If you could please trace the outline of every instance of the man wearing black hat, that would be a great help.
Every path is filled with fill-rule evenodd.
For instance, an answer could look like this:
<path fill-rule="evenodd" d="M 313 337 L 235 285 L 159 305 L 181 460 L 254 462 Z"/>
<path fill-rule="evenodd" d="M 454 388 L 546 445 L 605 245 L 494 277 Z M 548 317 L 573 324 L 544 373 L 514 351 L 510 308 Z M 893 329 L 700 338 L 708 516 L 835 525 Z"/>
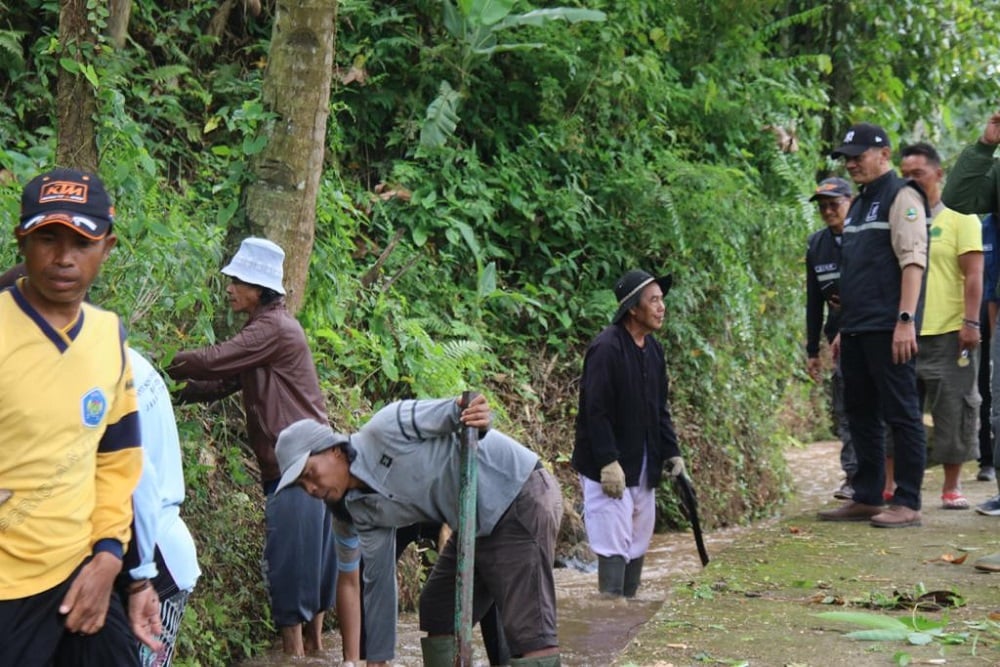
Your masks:
<path fill-rule="evenodd" d="M 921 525 L 921 487 L 926 460 L 926 439 L 916 385 L 917 313 L 927 259 L 927 204 L 919 189 L 892 171 L 890 142 L 882 127 L 862 122 L 851 127 L 832 156 L 842 158 L 849 175 L 861 188 L 844 221 L 840 285 L 841 314 L 840 333 L 833 350 L 839 352 L 845 388 L 845 406 L 859 466 L 853 480 L 853 500 L 835 509 L 819 512 L 820 521 L 868 521 L 875 527 L 897 528 Z M 883 422 L 891 428 L 895 455 L 895 491 L 886 508 L 882 495 L 886 474 Z"/>
<path fill-rule="evenodd" d="M 95 175 L 59 168 L 35 178 L 23 188 L 20 221 L 15 231 L 26 274 L 0 295 L 0 474 L 0 665 L 86 664 L 91 665 L 138 665 L 122 602 L 113 587 L 129 537 L 132 518 L 131 495 L 139 479 L 142 463 L 135 388 L 122 324 L 114 314 L 85 303 L 85 296 L 117 240 L 111 229 L 114 211 L 104 186 Z M 154 635 L 160 630 L 158 611 L 151 608 L 143 621 Z"/>
<path fill-rule="evenodd" d="M 825 334 L 828 344 L 832 344 L 839 330 L 840 304 L 839 292 L 841 247 L 844 220 L 851 202 L 852 192 L 850 184 L 842 178 L 832 177 L 820 182 L 810 200 L 818 202 L 818 210 L 826 225 L 824 229 L 812 233 L 808 238 L 806 259 L 807 279 L 807 305 L 806 312 L 807 334 L 807 370 L 814 382 L 821 382 L 822 364 L 819 355 L 821 333 Z M 838 359 L 834 359 L 834 370 L 831 376 L 832 404 L 838 435 L 842 442 L 840 461 L 845 477 L 843 484 L 833 493 L 834 497 L 847 500 L 853 497 L 852 479 L 858 466 L 844 409 L 843 379 Z M 826 317 L 824 326 L 824 308 Z"/>
<path fill-rule="evenodd" d="M 586 351 L 581 382 L 572 465 L 580 476 L 584 500 L 584 518 L 590 546 L 598 557 L 598 583 L 600 594 L 610 597 L 634 597 L 640 582 L 643 560 L 653 532 L 655 516 L 655 491 L 661 479 L 664 460 L 670 464 L 670 476 L 681 476 L 685 471 L 669 409 L 668 398 L 669 385 L 662 346 L 651 334 L 662 327 L 665 311 L 663 298 L 672 284 L 671 276 L 656 278 L 642 270 L 632 270 L 620 278 L 614 287 L 619 306 L 610 325 L 602 330 L 590 343 Z"/>

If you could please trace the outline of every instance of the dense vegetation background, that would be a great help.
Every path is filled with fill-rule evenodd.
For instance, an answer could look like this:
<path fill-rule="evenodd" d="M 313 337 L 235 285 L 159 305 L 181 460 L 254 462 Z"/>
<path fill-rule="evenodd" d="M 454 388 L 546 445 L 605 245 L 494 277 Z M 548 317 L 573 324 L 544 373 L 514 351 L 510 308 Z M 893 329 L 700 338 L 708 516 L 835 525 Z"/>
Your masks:
<path fill-rule="evenodd" d="M 727 0 L 605 0 L 529 3 L 511 0 L 345 0 L 337 3 L 334 80 L 308 284 L 299 315 L 309 335 L 333 421 L 341 431 L 357 426 L 374 407 L 400 396 L 440 396 L 472 386 L 491 395 L 500 426 L 543 454 L 575 499 L 574 477 L 567 467 L 582 348 L 614 312 L 613 280 L 630 267 L 675 274 L 662 338 L 668 354 L 676 421 L 709 527 L 742 522 L 773 513 L 787 491 L 780 449 L 796 440 L 828 434 L 820 393 L 804 376 L 802 261 L 805 236 L 821 224 L 807 200 L 816 179 L 838 169 L 825 155 L 852 121 L 885 125 L 896 143 L 931 139 L 951 158 L 996 107 L 1000 37 L 997 1 Z M 119 245 L 91 296 L 126 317 L 133 343 L 162 365 L 176 350 L 224 339 L 241 324 L 227 312 L 219 267 L 251 230 L 242 206 L 253 167 L 278 120 L 260 98 L 269 58 L 275 3 L 192 0 L 133 0 L 127 38 L 117 47 L 107 40 L 109 9 L 97 0 L 86 4 L 94 48 L 69 55 L 58 44 L 58 22 L 71 0 L 0 0 L 0 224 L 8 230 L 16 223 L 20 186 L 55 163 L 57 141 L 76 141 L 57 122 L 59 76 L 73 75 L 94 95 L 99 170 L 117 201 Z M 236 400 L 180 410 L 189 497 L 183 513 L 198 538 L 203 575 L 184 621 L 178 664 L 226 664 L 259 650 L 274 636 L 259 572 L 261 499 L 251 458 L 243 447 L 241 409 Z M 660 496 L 662 527 L 682 523 L 669 492 Z M 501 21 L 537 8 L 569 20 Z M 0 247 L 0 267 L 17 261 L 12 233 Z"/>

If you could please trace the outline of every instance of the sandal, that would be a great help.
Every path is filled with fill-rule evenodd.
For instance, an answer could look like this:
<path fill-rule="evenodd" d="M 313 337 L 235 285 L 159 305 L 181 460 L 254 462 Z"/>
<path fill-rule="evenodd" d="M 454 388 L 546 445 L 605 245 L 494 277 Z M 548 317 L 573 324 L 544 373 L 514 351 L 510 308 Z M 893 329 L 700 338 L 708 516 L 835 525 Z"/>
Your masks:
<path fill-rule="evenodd" d="M 942 494 L 942 508 L 952 510 L 969 509 L 970 505 L 969 502 L 961 492 L 948 492 Z"/>

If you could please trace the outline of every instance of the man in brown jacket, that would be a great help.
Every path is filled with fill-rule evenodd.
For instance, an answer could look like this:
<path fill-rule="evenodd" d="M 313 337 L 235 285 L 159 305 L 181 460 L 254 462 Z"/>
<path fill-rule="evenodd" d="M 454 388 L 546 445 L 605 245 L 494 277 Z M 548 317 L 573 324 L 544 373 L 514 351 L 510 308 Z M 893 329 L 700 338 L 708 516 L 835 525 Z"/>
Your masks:
<path fill-rule="evenodd" d="M 321 649 L 322 615 L 334 604 L 337 563 L 331 516 L 324 502 L 310 497 L 299 487 L 276 496 L 274 492 L 280 477 L 274 449 L 278 434 L 287 426 L 304 418 L 328 425 L 328 418 L 316 371 L 303 329 L 285 307 L 282 284 L 284 251 L 266 239 L 247 238 L 222 272 L 232 278 L 226 292 L 233 312 L 248 314 L 248 321 L 235 336 L 218 344 L 177 354 L 167 372 L 174 380 L 187 382 L 178 396 L 182 402 L 213 401 L 241 390 L 249 442 L 256 456 L 266 497 L 266 538 L 263 563 L 270 594 L 273 619 L 281 630 L 284 651 L 296 657 Z"/>

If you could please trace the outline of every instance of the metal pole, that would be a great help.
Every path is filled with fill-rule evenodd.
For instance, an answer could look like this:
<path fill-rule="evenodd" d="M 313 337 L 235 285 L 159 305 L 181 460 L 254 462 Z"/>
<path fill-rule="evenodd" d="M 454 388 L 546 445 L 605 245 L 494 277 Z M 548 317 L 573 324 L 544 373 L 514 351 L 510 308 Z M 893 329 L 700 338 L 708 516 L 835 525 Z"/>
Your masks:
<path fill-rule="evenodd" d="M 477 526 L 477 468 L 478 430 L 474 427 L 462 427 L 461 432 L 461 484 L 459 500 L 459 525 L 457 529 L 457 566 L 455 632 L 457 645 L 454 666 L 459 667 L 472 667 L 473 585 L 474 581 L 475 541 Z M 462 406 L 468 406 L 477 393 L 465 390 L 462 395 Z"/>

